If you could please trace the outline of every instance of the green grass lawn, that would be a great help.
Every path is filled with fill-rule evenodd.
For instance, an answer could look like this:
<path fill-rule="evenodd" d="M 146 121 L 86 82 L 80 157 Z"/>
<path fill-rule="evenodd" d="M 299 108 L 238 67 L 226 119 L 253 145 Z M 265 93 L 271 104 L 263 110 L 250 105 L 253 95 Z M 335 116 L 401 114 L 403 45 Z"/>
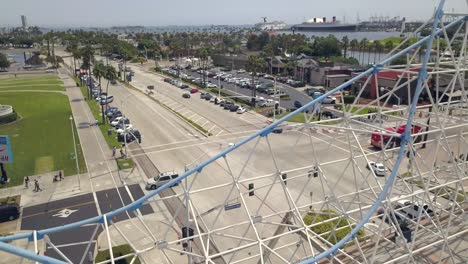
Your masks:
<path fill-rule="evenodd" d="M 26 77 L 16 78 L 0 79 L 0 91 L 5 90 L 49 90 L 64 91 L 65 89 L 61 80 L 56 76 L 38 76 L 36 77 Z"/>
<path fill-rule="evenodd" d="M 311 227 L 312 231 L 317 234 L 320 235 L 331 243 L 334 244 L 342 239 L 354 228 L 354 224 L 346 218 L 342 216 L 338 217 L 337 213 L 332 210 L 324 210 L 317 212 L 310 212 L 305 216 L 303 220 L 306 225 L 310 225 L 318 223 L 322 223 Z M 358 238 L 363 237 L 365 234 L 364 230 L 360 229 L 356 236 Z M 337 217 L 337 218 L 328 222 L 324 222 L 324 221 Z"/>
<path fill-rule="evenodd" d="M 126 244 L 118 246 L 112 247 L 113 255 L 114 258 L 118 258 L 117 257 L 126 255 L 134 252 L 132 248 L 127 244 Z M 110 257 L 109 250 L 105 250 L 101 251 L 98 251 L 98 253 L 95 258 L 95 263 L 102 262 L 108 260 L 110 260 Z M 117 262 L 122 264 L 126 263 L 130 263 L 133 258 L 133 256 L 131 256 L 124 259 L 120 262 Z M 137 257 L 135 261 L 132 263 L 136 264 L 140 264 L 141 263 L 138 257 Z"/>
<path fill-rule="evenodd" d="M 5 165 L 10 179 L 9 185 L 15 185 L 22 184 L 24 176 L 38 174 L 58 170 L 64 170 L 65 176 L 77 174 L 76 167 L 71 124 L 69 118 L 72 114 L 67 96 L 62 94 L 52 93 L 20 92 L 22 93 L 9 92 L 0 94 L 0 104 L 5 104 L 12 105 L 18 114 L 20 118 L 13 123 L 0 126 L 0 135 L 9 135 L 11 139 L 14 163 Z M 73 129 L 77 146 L 78 158 L 81 173 L 85 172 L 86 168 L 75 126 Z"/>
<path fill-rule="evenodd" d="M 288 120 L 289 122 L 304 123 L 309 120 L 310 116 L 310 114 L 306 114 L 305 117 L 303 113 L 299 113 L 295 115 Z M 284 112 L 281 114 L 276 116 L 276 120 L 277 119 L 281 118 L 291 113 L 289 112 Z M 318 120 L 318 116 L 314 116 L 311 121 L 316 121 Z"/>

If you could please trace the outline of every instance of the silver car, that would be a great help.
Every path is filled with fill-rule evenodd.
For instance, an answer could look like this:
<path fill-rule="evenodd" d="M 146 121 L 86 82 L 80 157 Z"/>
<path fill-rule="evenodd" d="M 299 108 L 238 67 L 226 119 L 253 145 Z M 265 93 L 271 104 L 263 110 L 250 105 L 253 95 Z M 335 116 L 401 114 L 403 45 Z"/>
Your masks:
<path fill-rule="evenodd" d="M 172 180 L 177 178 L 180 175 L 176 172 L 172 171 L 167 171 L 169 172 L 164 172 L 159 174 L 159 175 L 149 179 L 147 182 L 146 187 L 146 189 L 150 190 L 154 190 L 158 188 Z M 179 184 L 174 184 L 174 186 L 177 185 Z"/>

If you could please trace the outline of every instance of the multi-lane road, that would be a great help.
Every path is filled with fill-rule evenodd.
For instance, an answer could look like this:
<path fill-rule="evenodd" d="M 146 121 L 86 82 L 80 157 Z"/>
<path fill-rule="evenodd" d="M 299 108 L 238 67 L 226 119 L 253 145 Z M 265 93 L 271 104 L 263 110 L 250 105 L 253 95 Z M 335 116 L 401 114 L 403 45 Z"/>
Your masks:
<path fill-rule="evenodd" d="M 178 186 L 173 187 L 174 195 L 180 198 L 185 207 L 154 202 L 161 208 L 166 206 L 171 215 L 163 225 L 160 240 L 169 240 L 183 225 L 171 220 L 183 213 L 189 215 L 192 227 L 201 226 L 204 232 L 212 232 L 209 238 L 219 250 L 224 251 L 248 241 L 256 241 L 259 237 L 271 237 L 283 219 L 283 212 L 290 210 L 291 206 L 309 208 L 312 201 L 320 209 L 325 199 L 339 211 L 356 211 L 350 215 L 359 219 L 360 209 L 372 204 L 386 179 L 374 177 L 365 167 L 366 159 L 383 159 L 369 147 L 360 151 L 359 146 L 368 146 L 369 136 L 365 125 L 359 125 L 350 140 L 348 131 L 333 128 L 286 126 L 283 134 L 274 134 L 254 140 L 201 170 Z M 119 107 L 143 136 L 141 147 L 158 171 L 176 171 L 181 173 L 243 139 L 255 131 L 267 125 L 267 119 L 255 113 L 238 114 L 223 110 L 218 106 L 201 99 L 196 95 L 188 99 L 182 98 L 183 91 L 163 81 L 163 78 L 136 65 L 132 65 L 135 74 L 131 89 L 119 84 L 111 86 L 109 91 L 115 98 L 113 105 Z M 248 252 L 224 255 L 224 262 L 231 262 L 260 252 L 256 246 Z M 213 135 L 208 137 L 177 116 L 174 111 L 201 125 Z M 262 216 L 270 228 L 254 227 L 250 221 L 253 216 Z M 310 177 L 313 165 L 319 165 L 321 177 Z M 293 236 L 280 241 L 277 246 L 286 245 L 299 239 Z M 295 260 L 313 253 L 305 249 L 302 253 L 297 253 L 290 259 Z M 255 184 L 255 196 L 248 196 L 248 184 Z M 154 85 L 154 95 L 149 95 L 145 93 L 147 85 Z M 131 151 L 129 155 L 137 158 L 142 153 L 138 151 Z M 241 205 L 231 210 L 225 210 L 225 205 Z M 360 201 L 353 202 L 352 195 L 360 194 Z M 301 215 L 296 215 L 293 221 L 299 224 Z M 187 201 L 184 194 L 188 192 L 192 193 Z M 214 236 L 218 229 L 224 234 Z M 282 178 L 287 180 L 285 190 Z M 253 227 L 256 232 L 248 232 Z M 150 178 L 156 175 L 145 175 Z"/>

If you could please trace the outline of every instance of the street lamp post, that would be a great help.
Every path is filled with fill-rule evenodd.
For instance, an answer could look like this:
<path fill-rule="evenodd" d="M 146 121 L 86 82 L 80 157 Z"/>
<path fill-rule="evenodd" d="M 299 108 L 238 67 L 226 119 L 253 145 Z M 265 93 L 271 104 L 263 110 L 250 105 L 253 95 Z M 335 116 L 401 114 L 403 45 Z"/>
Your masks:
<path fill-rule="evenodd" d="M 78 180 L 79 189 L 81 189 L 80 176 L 79 164 L 78 159 L 76 146 L 76 142 L 74 133 L 73 118 L 71 115 L 69 118 L 71 126 L 73 140 L 74 150 L 75 158 L 76 168 Z"/>

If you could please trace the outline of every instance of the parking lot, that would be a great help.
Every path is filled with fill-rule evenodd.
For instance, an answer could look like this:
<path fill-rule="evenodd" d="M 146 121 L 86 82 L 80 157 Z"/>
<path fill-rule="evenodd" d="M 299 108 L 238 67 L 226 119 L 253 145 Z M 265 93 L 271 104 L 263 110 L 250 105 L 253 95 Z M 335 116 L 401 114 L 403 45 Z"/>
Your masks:
<path fill-rule="evenodd" d="M 261 97 L 279 102 L 282 108 L 290 109 L 294 109 L 294 102 L 299 101 L 302 105 L 308 102 L 312 99 L 299 89 L 293 87 L 279 81 L 280 80 L 285 82 L 288 81 L 292 82 L 292 79 L 280 78 L 279 77 L 275 87 L 274 83 L 273 76 L 267 75 L 262 75 L 255 78 L 257 84 L 264 86 L 256 92 L 256 96 Z M 205 75 L 208 88 L 216 88 L 219 86 L 229 91 L 237 96 L 244 97 L 252 97 L 253 93 L 252 88 L 250 88 L 246 85 L 242 85 L 242 83 L 251 83 L 252 79 L 252 76 L 244 71 L 222 71 L 218 68 L 214 68 L 207 71 Z M 202 70 L 197 70 L 181 69 L 179 73 L 181 78 L 192 78 L 197 79 L 201 82 L 203 79 L 203 75 Z M 280 95 L 287 95 L 290 97 L 284 100 L 280 99 Z M 178 71 L 174 70 L 168 73 L 177 75 Z M 220 80 L 215 76 L 220 75 Z"/>

